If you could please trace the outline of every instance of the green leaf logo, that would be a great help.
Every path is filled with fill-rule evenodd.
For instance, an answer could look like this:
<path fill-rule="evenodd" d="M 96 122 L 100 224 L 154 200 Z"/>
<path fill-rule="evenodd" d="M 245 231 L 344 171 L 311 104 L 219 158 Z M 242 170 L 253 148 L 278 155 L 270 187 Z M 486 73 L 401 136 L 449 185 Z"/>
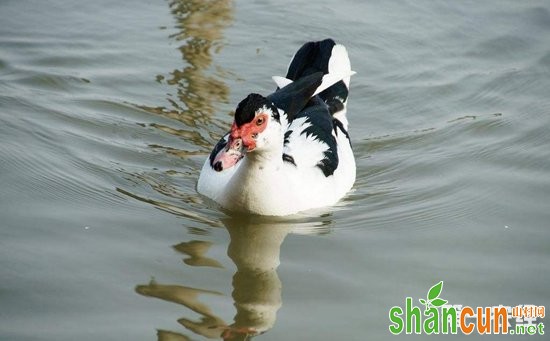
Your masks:
<path fill-rule="evenodd" d="M 443 300 L 443 299 L 438 298 L 433 300 L 432 299 L 431 304 L 436 307 L 442 306 L 448 302 L 447 300 Z"/>
<path fill-rule="evenodd" d="M 420 303 L 424 305 L 426 311 L 431 308 L 434 307 L 439 307 L 444 305 L 449 301 L 439 298 L 440 293 L 441 294 L 443 286 L 443 281 L 440 281 L 440 282 L 431 287 L 428 292 L 426 301 L 423 299 L 419 299 Z"/>
<path fill-rule="evenodd" d="M 435 285 L 431 287 L 428 293 L 428 298 L 429 300 L 433 300 L 437 298 L 440 294 L 442 290 L 443 286 L 443 281 L 441 281 Z"/>

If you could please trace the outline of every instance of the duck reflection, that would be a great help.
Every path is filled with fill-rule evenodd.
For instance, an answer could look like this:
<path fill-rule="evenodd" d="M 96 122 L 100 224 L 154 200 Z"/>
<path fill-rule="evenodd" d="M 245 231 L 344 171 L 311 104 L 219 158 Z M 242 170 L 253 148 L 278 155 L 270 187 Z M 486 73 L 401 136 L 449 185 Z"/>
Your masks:
<path fill-rule="evenodd" d="M 271 329 L 275 324 L 277 313 L 282 304 L 281 297 L 282 285 L 276 271 L 280 263 L 280 248 L 285 238 L 293 229 L 292 225 L 254 221 L 232 218 L 224 221 L 230 237 L 227 253 L 237 269 L 232 279 L 232 297 L 236 312 L 231 323 L 227 323 L 219 317 L 205 304 L 200 301 L 201 295 L 223 295 L 217 292 L 177 285 L 165 285 L 152 281 L 146 285 L 140 285 L 135 288 L 138 293 L 145 296 L 154 297 L 182 305 L 201 316 L 198 322 L 183 317 L 177 321 L 193 333 L 212 339 L 235 340 L 248 340 Z M 183 261 L 189 265 L 197 266 L 222 267 L 219 262 L 204 255 L 212 244 L 202 241 L 192 241 L 176 245 L 174 248 L 188 257 Z M 158 331 L 158 340 L 189 340 L 188 336 L 171 331 Z"/>
<path fill-rule="evenodd" d="M 233 277 L 233 291 L 232 295 L 237 312 L 229 332 L 236 331 L 236 335 L 245 331 L 250 335 L 256 335 L 271 329 L 275 323 L 277 312 L 281 306 L 281 295 L 282 285 L 276 271 L 280 263 L 280 248 L 286 236 L 293 229 L 287 225 L 252 224 L 246 225 L 233 225 L 226 224 L 231 240 L 228 249 L 228 255 L 236 265 L 237 270 Z"/>
<path fill-rule="evenodd" d="M 188 141 L 192 141 L 194 146 L 205 147 L 212 143 L 211 139 L 203 137 L 195 127 L 209 125 L 222 127 L 228 124 L 214 118 L 214 113 L 219 111 L 219 103 L 228 103 L 229 89 L 223 78 L 227 77 L 228 73 L 213 62 L 213 56 L 221 51 L 224 30 L 233 20 L 233 6 L 231 0 L 169 0 L 170 11 L 177 22 L 177 32 L 169 37 L 179 44 L 179 50 L 185 65 L 180 69 L 175 69 L 165 75 L 157 75 L 156 80 L 161 83 L 174 87 L 175 93 L 168 93 L 168 101 L 171 107 L 152 107 L 141 105 L 139 107 L 151 113 L 177 120 L 183 123 L 187 128 L 179 129 L 155 123 L 150 125 L 167 133 L 179 136 Z M 156 148 L 165 149 L 169 153 L 181 156 L 187 156 L 203 153 L 200 151 L 176 150 L 159 146 L 151 146 Z M 216 136 L 214 140 L 220 138 Z"/>

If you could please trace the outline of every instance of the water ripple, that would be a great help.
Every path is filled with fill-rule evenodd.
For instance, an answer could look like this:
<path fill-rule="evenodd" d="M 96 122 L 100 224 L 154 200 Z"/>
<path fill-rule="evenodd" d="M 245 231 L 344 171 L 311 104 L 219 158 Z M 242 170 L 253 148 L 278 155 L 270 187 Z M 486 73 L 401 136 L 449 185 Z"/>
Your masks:
<path fill-rule="evenodd" d="M 441 220 L 473 217 L 487 210 L 487 205 L 475 205 L 476 201 L 481 203 L 495 195 L 484 184 L 490 174 L 476 173 L 477 162 L 492 162 L 491 157 L 495 152 L 514 144 L 507 134 L 512 129 L 513 123 L 509 118 L 500 114 L 484 116 L 462 116 L 438 127 L 419 130 L 414 132 L 370 138 L 356 145 L 356 154 L 370 156 L 359 159 L 356 191 L 349 196 L 351 204 L 359 214 L 348 217 L 351 221 L 345 223 L 343 227 L 360 225 L 376 229 L 390 226 L 405 228 L 409 225 L 428 225 L 432 228 L 438 228 L 435 222 Z"/>

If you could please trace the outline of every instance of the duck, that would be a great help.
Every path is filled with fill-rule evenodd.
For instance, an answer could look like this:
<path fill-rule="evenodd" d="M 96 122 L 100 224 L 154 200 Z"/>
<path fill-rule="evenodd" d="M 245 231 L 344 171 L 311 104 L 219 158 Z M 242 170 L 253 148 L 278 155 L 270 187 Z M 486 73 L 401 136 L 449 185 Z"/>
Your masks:
<path fill-rule="evenodd" d="M 285 77 L 277 76 L 271 77 L 277 86 L 274 92 L 267 95 L 251 93 L 237 105 L 230 130 L 220 139 L 204 162 L 198 180 L 196 189 L 199 194 L 213 201 L 225 211 L 264 216 L 287 216 L 310 210 L 334 205 L 352 189 L 356 175 L 356 164 L 348 131 L 347 104 L 351 76 L 356 73 L 352 71 L 346 47 L 330 39 L 306 42 L 292 57 Z"/>

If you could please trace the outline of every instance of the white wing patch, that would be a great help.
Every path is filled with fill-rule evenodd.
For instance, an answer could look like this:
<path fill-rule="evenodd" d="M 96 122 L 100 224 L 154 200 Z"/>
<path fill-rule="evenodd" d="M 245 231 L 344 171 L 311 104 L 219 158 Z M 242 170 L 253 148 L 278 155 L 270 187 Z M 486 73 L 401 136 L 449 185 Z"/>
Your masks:
<path fill-rule="evenodd" d="M 347 50 L 342 44 L 337 44 L 333 47 L 331 56 L 328 63 L 328 70 L 329 74 L 350 74 L 342 78 L 342 79 L 349 90 L 350 78 L 351 75 L 356 74 L 351 69 L 350 61 L 348 55 Z"/>
<path fill-rule="evenodd" d="M 306 117 L 301 117 L 292 121 L 287 130 L 291 132 L 287 137 L 283 152 L 288 155 L 292 156 L 295 162 L 296 166 L 300 169 L 316 167 L 325 156 L 323 153 L 329 149 L 328 145 L 311 135 L 305 134 L 301 134 L 304 130 L 311 126 Z"/>

